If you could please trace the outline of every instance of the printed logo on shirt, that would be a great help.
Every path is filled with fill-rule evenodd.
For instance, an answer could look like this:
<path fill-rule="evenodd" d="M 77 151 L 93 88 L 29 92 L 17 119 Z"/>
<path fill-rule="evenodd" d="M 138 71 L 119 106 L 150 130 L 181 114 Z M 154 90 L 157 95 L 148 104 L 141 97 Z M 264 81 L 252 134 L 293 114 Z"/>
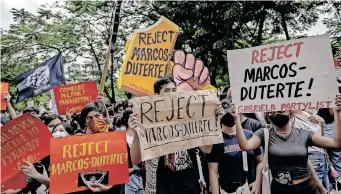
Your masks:
<path fill-rule="evenodd" d="M 293 184 L 290 173 L 288 172 L 278 172 L 279 182 L 282 184 L 288 185 L 292 185 Z"/>
<path fill-rule="evenodd" d="M 232 152 L 241 151 L 239 144 L 236 144 L 232 145 L 226 145 L 224 148 L 224 153 L 228 153 Z"/>
<path fill-rule="evenodd" d="M 188 150 L 185 150 L 181 151 L 166 155 L 165 158 L 165 165 L 169 168 L 174 171 L 178 171 L 183 170 L 188 168 L 192 168 L 192 161 L 187 151 Z"/>

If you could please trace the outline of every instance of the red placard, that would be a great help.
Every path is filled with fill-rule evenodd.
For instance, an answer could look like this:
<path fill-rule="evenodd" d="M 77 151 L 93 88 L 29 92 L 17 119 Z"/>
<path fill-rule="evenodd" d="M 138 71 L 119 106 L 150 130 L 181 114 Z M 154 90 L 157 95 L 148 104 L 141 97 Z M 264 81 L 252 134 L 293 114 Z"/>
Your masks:
<path fill-rule="evenodd" d="M 57 108 L 59 114 L 65 114 L 67 110 L 72 111 L 76 113 L 80 113 L 82 109 L 87 103 L 95 100 L 98 95 L 97 86 L 95 81 L 91 82 L 86 82 L 74 84 L 70 84 L 62 86 L 59 86 L 53 87 L 54 97 L 55 95 L 55 101 Z"/>
<path fill-rule="evenodd" d="M 6 110 L 7 108 L 7 100 L 2 99 L 5 94 L 9 92 L 8 91 L 9 84 L 4 82 L 0 82 L 0 88 L 1 96 L 0 94 L 1 100 L 1 110 Z"/>
<path fill-rule="evenodd" d="M 115 132 L 107 132 L 81 136 L 71 136 L 63 138 L 56 138 L 51 140 L 50 171 L 50 191 L 54 194 L 61 194 L 85 190 L 88 189 L 85 183 L 93 178 L 96 180 L 101 180 L 99 183 L 111 185 L 120 184 L 129 182 L 128 157 L 127 150 L 126 135 L 126 131 L 119 131 Z"/>
<path fill-rule="evenodd" d="M 20 166 L 22 166 L 24 160 L 34 163 L 40 160 L 49 155 L 50 151 L 50 140 L 52 136 L 50 132 L 46 126 L 40 120 L 29 113 L 27 113 L 19 117 L 14 120 L 10 121 L 1 128 L 1 184 L 5 183 L 10 179 L 14 178 L 17 175 L 22 173 L 19 170 Z M 19 176 L 18 180 L 23 180 Z"/>
<path fill-rule="evenodd" d="M 21 172 L 17 174 L 16 175 L 5 182 L 3 183 L 1 183 L 1 191 L 5 191 L 11 189 L 15 190 L 18 189 L 25 188 L 26 186 L 26 176 Z"/>

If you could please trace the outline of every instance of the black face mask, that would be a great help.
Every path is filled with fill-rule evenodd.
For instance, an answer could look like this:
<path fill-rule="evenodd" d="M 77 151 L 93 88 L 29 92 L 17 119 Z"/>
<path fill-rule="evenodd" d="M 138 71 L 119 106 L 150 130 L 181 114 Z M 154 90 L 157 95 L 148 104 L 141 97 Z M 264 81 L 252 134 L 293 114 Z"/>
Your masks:
<path fill-rule="evenodd" d="M 229 127 L 233 127 L 235 124 L 234 119 L 230 113 L 226 113 L 221 119 L 221 124 L 223 124 L 225 126 Z"/>
<path fill-rule="evenodd" d="M 270 115 L 269 118 L 274 125 L 281 128 L 282 127 L 286 125 L 289 121 L 290 119 L 289 115 L 276 114 L 274 115 Z"/>

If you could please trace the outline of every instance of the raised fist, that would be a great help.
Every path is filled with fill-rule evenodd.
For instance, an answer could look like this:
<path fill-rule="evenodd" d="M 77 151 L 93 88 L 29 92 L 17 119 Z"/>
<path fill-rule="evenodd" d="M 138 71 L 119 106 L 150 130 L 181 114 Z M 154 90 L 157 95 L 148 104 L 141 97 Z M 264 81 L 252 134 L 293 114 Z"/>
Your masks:
<path fill-rule="evenodd" d="M 176 83 L 178 92 L 179 91 L 191 91 L 204 88 L 205 85 L 210 83 L 209 71 L 208 71 L 207 67 L 205 67 L 203 62 L 199 59 L 196 59 L 194 55 L 189 53 L 185 55 L 184 51 L 179 50 L 174 52 L 174 58 L 173 56 L 174 64 L 172 71 L 173 78 Z"/>

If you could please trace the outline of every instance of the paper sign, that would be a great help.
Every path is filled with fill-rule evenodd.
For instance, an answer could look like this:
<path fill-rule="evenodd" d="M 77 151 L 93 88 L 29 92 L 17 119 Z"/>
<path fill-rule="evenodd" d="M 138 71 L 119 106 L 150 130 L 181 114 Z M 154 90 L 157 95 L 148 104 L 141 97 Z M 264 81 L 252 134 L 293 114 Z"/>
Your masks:
<path fill-rule="evenodd" d="M 170 64 L 172 71 L 172 75 L 175 82 L 177 86 L 177 91 L 188 91 L 199 90 L 212 89 L 216 90 L 216 88 L 210 84 L 210 78 L 208 68 L 204 66 L 204 62 L 200 59 L 196 59 L 194 55 L 190 53 L 185 54 L 185 52 L 181 50 L 178 50 L 174 52 L 173 60 Z"/>
<path fill-rule="evenodd" d="M 222 143 L 223 141 L 220 122 L 219 118 L 215 114 L 215 110 L 219 101 L 214 91 L 215 90 L 197 90 L 199 91 L 181 93 L 181 92 L 165 95 L 158 95 L 150 97 L 138 97 L 133 99 L 133 105 L 134 113 L 138 113 L 139 123 L 138 134 L 140 141 L 140 145 L 142 157 L 142 161 L 165 155 L 171 153 L 201 146 Z"/>
<path fill-rule="evenodd" d="M 42 159 L 50 154 L 50 139 L 52 136 L 50 132 L 46 126 L 37 118 L 33 116 L 29 113 L 27 113 L 15 119 L 10 121 L 1 128 L 1 184 L 5 183 L 8 180 L 21 173 L 19 169 L 23 163 L 21 163 L 25 160 L 34 163 Z"/>
<path fill-rule="evenodd" d="M 229 76 L 231 85 L 232 100 L 235 105 L 238 112 L 263 112 L 305 109 L 316 109 L 333 107 L 335 97 L 337 93 L 337 84 L 331 48 L 330 40 L 328 35 L 324 35 L 288 41 L 245 49 L 228 51 Z"/>
<path fill-rule="evenodd" d="M 83 108 L 87 103 L 95 100 L 98 95 L 97 86 L 95 81 L 91 82 L 86 82 L 74 84 L 70 84 L 62 86 L 57 86 L 53 88 L 54 95 L 57 108 L 59 114 L 65 114 L 67 110 L 72 111 L 76 113 L 80 113 Z"/>
<path fill-rule="evenodd" d="M 129 173 L 127 159 L 128 159 L 126 137 L 126 131 L 119 131 L 117 132 L 107 132 L 81 136 L 73 136 L 62 138 L 56 138 L 51 140 L 51 151 L 50 180 L 51 182 L 50 187 L 51 193 L 57 194 L 61 194 L 85 190 L 87 189 L 86 184 L 91 182 L 109 185 L 121 184 L 129 182 Z"/>
<path fill-rule="evenodd" d="M 1 183 L 1 191 L 4 191 L 12 189 L 14 190 L 24 188 L 26 187 L 26 176 L 22 173 L 18 173 L 13 177 L 3 183 Z"/>
<path fill-rule="evenodd" d="M 9 84 L 4 82 L 0 82 L 0 86 L 1 96 L 0 95 L 1 99 L 1 110 L 6 110 L 7 108 L 7 100 L 2 99 L 5 94 L 8 93 L 8 88 Z"/>
<path fill-rule="evenodd" d="M 171 74 L 169 62 L 171 58 L 171 54 L 179 31 L 179 27 L 165 17 L 161 17 L 155 24 L 145 29 L 141 29 L 135 32 L 131 40 L 128 41 L 126 47 L 126 54 L 122 66 L 118 82 L 120 88 L 126 91 L 134 94 L 138 96 L 149 95 L 153 95 L 154 93 L 153 85 L 156 80 Z"/>

